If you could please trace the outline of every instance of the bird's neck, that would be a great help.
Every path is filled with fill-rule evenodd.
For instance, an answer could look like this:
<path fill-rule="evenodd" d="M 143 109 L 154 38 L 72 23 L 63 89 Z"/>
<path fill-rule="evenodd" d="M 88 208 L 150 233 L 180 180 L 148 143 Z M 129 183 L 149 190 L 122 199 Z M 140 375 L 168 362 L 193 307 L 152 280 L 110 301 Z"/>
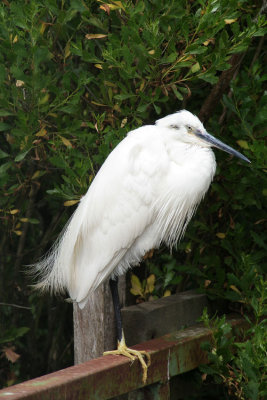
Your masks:
<path fill-rule="evenodd" d="M 169 159 L 176 164 L 186 166 L 184 165 L 190 166 L 205 163 L 215 164 L 215 159 L 213 151 L 208 147 L 202 147 L 196 144 L 189 143 L 185 143 L 177 140 L 170 141 L 165 141 L 165 148 L 168 154 Z"/>

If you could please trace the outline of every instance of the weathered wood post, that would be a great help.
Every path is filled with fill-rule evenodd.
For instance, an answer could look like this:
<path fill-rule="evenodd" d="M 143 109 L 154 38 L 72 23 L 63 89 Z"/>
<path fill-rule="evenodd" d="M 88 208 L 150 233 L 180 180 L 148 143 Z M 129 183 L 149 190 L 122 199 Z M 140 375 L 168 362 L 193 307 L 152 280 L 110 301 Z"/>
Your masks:
<path fill-rule="evenodd" d="M 81 310 L 77 304 L 73 304 L 74 337 L 74 364 L 78 364 L 103 355 L 103 351 L 114 349 L 116 346 L 116 341 L 115 324 L 112 300 L 108 280 L 98 288 L 91 296 L 85 307 Z M 119 287 L 120 299 L 123 306 L 125 303 L 125 277 L 119 277 Z"/>

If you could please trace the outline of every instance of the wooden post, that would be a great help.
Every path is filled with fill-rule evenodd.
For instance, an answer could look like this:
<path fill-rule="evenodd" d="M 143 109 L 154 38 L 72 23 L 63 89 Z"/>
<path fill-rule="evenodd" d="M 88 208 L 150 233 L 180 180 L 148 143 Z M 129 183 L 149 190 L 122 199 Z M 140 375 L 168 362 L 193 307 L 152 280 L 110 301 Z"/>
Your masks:
<path fill-rule="evenodd" d="M 79 364 L 98 357 L 102 356 L 104 351 L 116 348 L 116 337 L 114 313 L 112 300 L 108 281 L 103 284 L 93 293 L 91 295 L 85 307 L 81 310 L 76 303 L 73 306 L 74 334 L 74 365 Z M 119 277 L 119 291 L 121 304 L 125 305 L 125 277 Z"/>

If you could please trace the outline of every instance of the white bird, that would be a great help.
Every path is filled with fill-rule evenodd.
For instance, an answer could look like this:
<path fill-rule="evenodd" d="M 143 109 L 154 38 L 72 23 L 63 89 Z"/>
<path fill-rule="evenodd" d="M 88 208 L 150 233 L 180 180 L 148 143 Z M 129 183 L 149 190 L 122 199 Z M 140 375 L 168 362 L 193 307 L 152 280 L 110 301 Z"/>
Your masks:
<path fill-rule="evenodd" d="M 163 243 L 171 247 L 182 237 L 190 220 L 209 187 L 215 174 L 216 164 L 212 146 L 219 148 L 250 163 L 246 157 L 207 133 L 203 125 L 197 117 L 188 111 L 183 110 L 158 120 L 154 125 L 143 126 L 130 132 L 111 153 L 105 161 L 60 237 L 47 256 L 36 265 L 40 280 L 37 286 L 42 289 L 49 289 L 55 292 L 67 291 L 73 301 L 83 308 L 92 292 L 107 279 L 111 278 L 111 286 L 118 323 L 118 339 L 123 355 L 126 348 L 122 331 L 116 284 L 116 277 L 124 273 L 130 268 L 138 264 L 149 250 L 157 248 Z M 138 354 L 139 358 L 145 368 L 143 358 Z M 134 350 L 128 349 L 130 353 Z"/>

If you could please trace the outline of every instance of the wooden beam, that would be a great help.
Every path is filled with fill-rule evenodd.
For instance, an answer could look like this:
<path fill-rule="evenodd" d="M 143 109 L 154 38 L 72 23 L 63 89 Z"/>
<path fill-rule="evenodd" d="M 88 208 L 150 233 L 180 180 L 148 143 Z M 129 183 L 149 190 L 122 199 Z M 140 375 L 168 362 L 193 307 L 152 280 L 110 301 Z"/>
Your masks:
<path fill-rule="evenodd" d="M 206 295 L 197 293 L 193 290 L 191 290 L 155 300 L 128 307 L 122 309 L 123 326 L 127 345 L 129 346 L 162 336 L 170 332 L 176 331 L 182 328 L 194 325 L 201 316 L 205 307 L 209 308 L 208 300 Z"/>
<path fill-rule="evenodd" d="M 144 386 L 142 382 L 142 369 L 138 361 L 130 362 L 126 357 L 110 355 L 96 359 L 13 386 L 0 390 L 0 399 L 19 400 L 68 400 L 79 399 L 102 400 L 110 399 L 116 396 L 133 391 Z M 191 370 L 208 361 L 206 352 L 201 348 L 201 344 L 211 340 L 212 334 L 211 330 L 201 325 L 197 325 L 132 347 L 149 352 L 151 359 L 151 365 L 148 370 L 147 386 L 161 381 L 163 385 L 158 392 L 158 400 L 169 400 L 169 381 L 172 377 Z M 232 317 L 227 320 L 234 329 L 244 328 L 246 324 L 244 320 L 239 317 Z"/>

